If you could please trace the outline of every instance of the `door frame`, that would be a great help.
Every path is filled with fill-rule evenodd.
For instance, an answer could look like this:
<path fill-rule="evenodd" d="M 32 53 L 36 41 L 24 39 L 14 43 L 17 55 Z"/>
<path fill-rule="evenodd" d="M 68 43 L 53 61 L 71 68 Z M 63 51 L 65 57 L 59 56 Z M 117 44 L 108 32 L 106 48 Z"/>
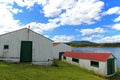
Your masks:
<path fill-rule="evenodd" d="M 113 58 L 109 59 L 107 61 L 107 75 L 111 75 L 115 73 L 115 59 Z"/>
<path fill-rule="evenodd" d="M 20 62 L 32 62 L 32 47 L 33 47 L 33 44 L 32 41 L 21 41 L 21 47 L 20 47 Z M 24 54 L 24 53 L 27 53 L 27 54 Z M 30 47 L 28 48 L 28 46 Z M 29 56 L 28 58 L 27 56 Z M 25 45 L 27 45 L 25 46 Z M 29 45 L 30 45 L 30 46 Z M 27 46 L 27 47 L 26 47 Z M 26 50 L 27 49 L 27 50 Z"/>
<path fill-rule="evenodd" d="M 62 54 L 64 54 L 64 52 L 59 52 L 59 60 L 62 60 Z"/>

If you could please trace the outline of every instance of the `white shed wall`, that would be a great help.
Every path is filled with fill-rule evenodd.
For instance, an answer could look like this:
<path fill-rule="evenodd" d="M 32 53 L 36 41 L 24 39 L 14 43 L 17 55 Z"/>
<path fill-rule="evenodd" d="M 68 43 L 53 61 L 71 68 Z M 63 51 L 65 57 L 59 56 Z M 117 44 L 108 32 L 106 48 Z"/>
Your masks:
<path fill-rule="evenodd" d="M 48 65 L 52 64 L 52 50 L 53 46 L 52 45 L 52 41 L 44 37 L 43 36 L 36 33 L 30 30 L 28 32 L 28 29 L 22 29 L 17 31 L 16 31 L 1 35 L 0 38 L 0 60 L 5 60 L 9 61 L 18 62 L 20 61 L 20 53 L 21 45 L 21 41 L 32 41 L 33 45 L 32 43 L 33 46 L 32 47 L 32 60 L 33 64 Z M 6 51 L 3 49 L 4 45 L 9 45 L 9 47 L 8 51 Z M 3 52 L 5 53 L 6 52 L 5 56 L 4 54 L 3 56 Z M 49 62 L 48 60 L 49 58 Z"/>
<path fill-rule="evenodd" d="M 72 51 L 71 46 L 61 43 L 62 44 L 59 44 L 55 46 L 53 46 L 53 58 L 55 59 L 59 59 L 59 52 Z"/>
<path fill-rule="evenodd" d="M 33 64 L 38 64 L 47 65 L 51 64 L 53 59 L 52 56 L 52 50 L 53 46 L 52 45 L 52 41 L 44 37 L 43 36 L 33 32 L 34 31 L 30 31 L 30 32 L 29 36 L 30 34 L 29 39 L 31 41 L 33 41 L 33 55 L 32 53 Z M 49 62 L 51 63 L 48 63 Z"/>
<path fill-rule="evenodd" d="M 26 38 L 27 34 L 24 32 L 26 32 L 25 29 L 24 30 L 16 31 L 1 35 L 0 38 L 0 57 L 4 60 L 6 60 L 18 62 L 20 59 L 20 53 L 21 41 L 26 41 L 27 40 L 27 36 Z M 5 45 L 9 45 L 9 48 L 6 54 L 4 56 L 4 48 L 3 50 L 4 46 Z"/>
<path fill-rule="evenodd" d="M 63 59 L 63 57 L 62 55 L 62 60 L 69 63 L 79 66 L 88 70 L 93 71 L 97 74 L 104 76 L 108 76 L 106 74 L 108 73 L 106 71 L 107 67 L 107 63 L 105 62 L 99 62 L 99 67 L 98 68 L 96 67 L 91 66 L 90 60 L 91 61 L 92 60 L 80 59 L 79 58 L 79 63 L 73 62 L 71 57 L 66 57 L 66 60 Z"/>

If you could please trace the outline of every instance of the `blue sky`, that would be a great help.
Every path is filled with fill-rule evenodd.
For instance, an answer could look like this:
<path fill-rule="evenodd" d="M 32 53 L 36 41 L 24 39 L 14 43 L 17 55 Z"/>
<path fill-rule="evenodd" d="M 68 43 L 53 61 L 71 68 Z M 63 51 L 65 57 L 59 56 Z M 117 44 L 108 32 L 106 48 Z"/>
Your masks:
<path fill-rule="evenodd" d="M 30 29 L 51 39 L 55 41 L 56 42 L 61 42 L 78 41 L 85 40 L 99 43 L 112 42 L 120 42 L 120 0 L 1 0 L 0 3 L 0 29 L 0 34 L 2 34 L 19 29 L 27 27 L 30 25 Z"/>

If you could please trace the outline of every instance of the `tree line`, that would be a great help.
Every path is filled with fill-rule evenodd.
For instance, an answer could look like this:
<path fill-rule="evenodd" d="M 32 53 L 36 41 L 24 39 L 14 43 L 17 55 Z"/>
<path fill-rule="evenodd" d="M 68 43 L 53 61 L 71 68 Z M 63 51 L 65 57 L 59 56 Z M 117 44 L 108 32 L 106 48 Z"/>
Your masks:
<path fill-rule="evenodd" d="M 89 44 L 85 43 L 76 42 L 78 43 L 71 42 L 69 42 L 65 44 L 72 46 L 73 47 L 120 47 L 120 43 L 89 43 L 91 44 L 87 43 Z"/>

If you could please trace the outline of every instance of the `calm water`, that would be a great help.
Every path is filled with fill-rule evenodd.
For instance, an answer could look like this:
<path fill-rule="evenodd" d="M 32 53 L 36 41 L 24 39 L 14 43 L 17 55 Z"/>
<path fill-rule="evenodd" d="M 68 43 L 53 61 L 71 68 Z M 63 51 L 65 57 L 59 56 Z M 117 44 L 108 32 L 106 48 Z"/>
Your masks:
<path fill-rule="evenodd" d="M 117 59 L 117 67 L 120 67 L 120 48 L 74 48 L 71 50 L 75 51 L 84 52 L 109 52 L 113 54 Z"/>

